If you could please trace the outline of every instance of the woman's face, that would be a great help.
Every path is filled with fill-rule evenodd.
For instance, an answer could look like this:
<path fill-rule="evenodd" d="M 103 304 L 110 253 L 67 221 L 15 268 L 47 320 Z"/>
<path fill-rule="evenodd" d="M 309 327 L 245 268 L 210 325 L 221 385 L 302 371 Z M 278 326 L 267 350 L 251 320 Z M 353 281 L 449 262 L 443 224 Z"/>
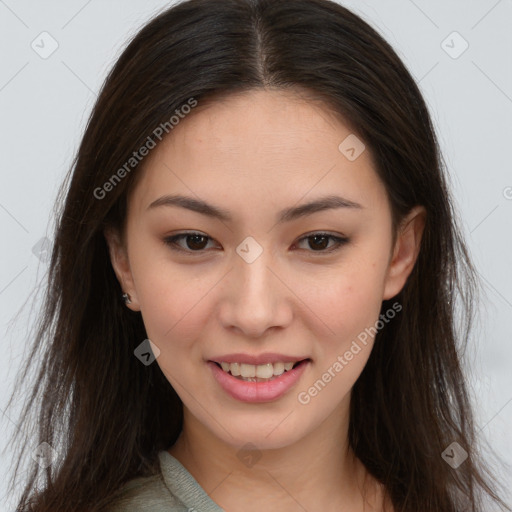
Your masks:
<path fill-rule="evenodd" d="M 351 389 L 364 367 L 371 350 L 382 301 L 397 295 L 412 269 L 419 241 L 416 224 L 411 222 L 393 248 L 390 209 L 385 189 L 374 169 L 369 150 L 323 106 L 285 92 L 252 91 L 191 111 L 144 161 L 144 172 L 129 200 L 125 246 L 117 246 L 110 237 L 114 267 L 124 289 L 133 299 L 128 307 L 141 312 L 149 340 L 160 350 L 156 362 L 181 398 L 190 417 L 224 442 L 240 447 L 249 441 L 262 449 L 285 446 L 306 437 L 330 417 L 347 414 Z M 260 363 L 257 375 L 279 374 L 285 363 L 307 359 L 298 367 L 267 382 L 245 382 L 224 371 L 217 363 Z M 254 367 L 223 365 L 234 373 L 251 372 Z M 172 202 L 164 197 L 180 195 L 190 199 Z M 173 245 L 165 240 L 185 233 L 196 235 L 175 239 Z M 390 313 L 385 324 L 401 313 L 398 308 Z"/>

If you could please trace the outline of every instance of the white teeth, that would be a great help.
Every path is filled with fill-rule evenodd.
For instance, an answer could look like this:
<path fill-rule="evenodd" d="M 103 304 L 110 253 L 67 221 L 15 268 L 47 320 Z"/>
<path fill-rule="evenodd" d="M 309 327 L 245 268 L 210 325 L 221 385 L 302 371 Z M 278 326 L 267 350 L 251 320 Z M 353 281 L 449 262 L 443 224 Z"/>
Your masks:
<path fill-rule="evenodd" d="M 229 366 L 229 370 L 233 376 L 240 376 L 241 374 L 240 366 L 239 363 L 231 363 Z"/>
<path fill-rule="evenodd" d="M 242 363 L 241 365 L 240 363 L 240 372 L 242 377 L 255 377 L 256 375 L 256 366 Z"/>
<path fill-rule="evenodd" d="M 283 371 L 285 370 L 284 363 L 279 362 L 273 364 L 273 371 L 274 375 L 280 375 L 285 372 Z"/>
<path fill-rule="evenodd" d="M 258 365 L 256 368 L 256 374 L 255 376 L 259 378 L 269 378 L 273 376 L 273 365 L 269 363 L 269 364 L 262 365 Z"/>
<path fill-rule="evenodd" d="M 290 371 L 296 362 L 285 362 L 269 363 L 261 365 L 254 365 L 242 363 L 231 363 L 221 362 L 220 365 L 225 372 L 229 372 L 234 376 L 240 376 L 246 378 L 252 378 L 269 379 L 274 376 L 278 376 L 282 374 L 286 371 Z"/>

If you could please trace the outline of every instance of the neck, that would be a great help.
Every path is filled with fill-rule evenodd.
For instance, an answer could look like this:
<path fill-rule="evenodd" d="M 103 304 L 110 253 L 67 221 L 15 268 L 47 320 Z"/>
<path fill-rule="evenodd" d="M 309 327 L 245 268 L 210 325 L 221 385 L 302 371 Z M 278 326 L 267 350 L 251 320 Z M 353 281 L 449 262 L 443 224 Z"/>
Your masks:
<path fill-rule="evenodd" d="M 365 469 L 349 447 L 348 438 L 348 400 L 338 408 L 318 427 L 296 442 L 275 449 L 261 449 L 249 444 L 241 448 L 228 444 L 216 436 L 185 409 L 183 430 L 179 438 L 169 451 L 192 475 L 214 502 L 226 510 L 267 510 L 296 511 L 302 507 L 306 510 L 362 510 L 362 494 L 366 473 Z M 370 507 L 364 510 L 377 510 Z"/>

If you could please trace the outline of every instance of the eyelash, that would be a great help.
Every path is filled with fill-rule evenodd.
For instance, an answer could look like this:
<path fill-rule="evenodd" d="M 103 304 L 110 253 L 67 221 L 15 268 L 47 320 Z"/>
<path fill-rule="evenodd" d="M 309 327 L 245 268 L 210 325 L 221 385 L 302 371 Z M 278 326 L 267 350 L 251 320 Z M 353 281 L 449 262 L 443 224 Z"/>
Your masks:
<path fill-rule="evenodd" d="M 163 240 L 165 244 L 175 251 L 190 254 L 202 254 L 206 251 L 203 249 L 195 251 L 184 249 L 177 245 L 178 240 L 184 239 L 189 236 L 199 236 L 213 241 L 213 239 L 201 233 L 195 232 L 187 232 L 168 237 Z M 316 254 L 331 254 L 339 250 L 350 241 L 348 238 L 340 237 L 324 232 L 314 232 L 299 239 L 299 243 L 304 240 L 317 236 L 322 237 L 327 237 L 335 242 L 335 246 L 327 250 L 311 251 L 307 251 Z"/>

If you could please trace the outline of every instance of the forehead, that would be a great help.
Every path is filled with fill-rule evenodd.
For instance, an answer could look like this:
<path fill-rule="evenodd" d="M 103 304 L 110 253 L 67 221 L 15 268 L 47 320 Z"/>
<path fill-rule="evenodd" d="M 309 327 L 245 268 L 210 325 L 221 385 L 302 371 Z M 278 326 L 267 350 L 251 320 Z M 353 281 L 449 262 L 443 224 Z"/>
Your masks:
<path fill-rule="evenodd" d="M 322 139 L 324 148 L 330 145 L 337 149 L 339 137 L 344 133 L 350 133 L 350 129 L 336 117 L 333 111 L 326 105 L 318 100 L 314 100 L 299 92 L 278 90 L 254 90 L 235 94 L 199 105 L 174 128 L 162 145 L 161 150 L 175 151 L 179 148 L 194 149 L 195 154 L 204 147 L 220 158 L 246 155 L 250 158 L 292 158 L 315 152 L 315 145 Z"/>
<path fill-rule="evenodd" d="M 383 199 L 384 189 L 375 171 L 370 151 L 366 150 L 355 160 L 349 160 L 339 147 L 342 142 L 355 135 L 349 126 L 325 104 L 291 91 L 256 90 L 231 95 L 215 101 L 199 105 L 183 118 L 143 162 L 142 174 L 133 196 L 142 210 L 161 194 L 172 192 L 181 192 L 199 196 L 204 199 L 210 197 L 230 199 L 233 205 L 239 197 L 242 204 L 249 199 L 264 201 L 272 198 L 278 202 L 296 203 L 304 196 L 337 192 L 358 202 L 375 202 Z"/>

